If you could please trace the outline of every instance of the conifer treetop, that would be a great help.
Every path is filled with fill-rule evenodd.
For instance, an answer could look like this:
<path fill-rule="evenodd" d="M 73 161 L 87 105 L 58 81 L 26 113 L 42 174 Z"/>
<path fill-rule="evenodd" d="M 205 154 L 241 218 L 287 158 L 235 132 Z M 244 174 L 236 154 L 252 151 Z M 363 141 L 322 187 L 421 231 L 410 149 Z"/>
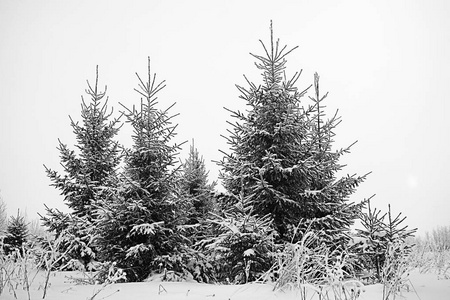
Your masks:
<path fill-rule="evenodd" d="M 89 213 L 89 207 L 94 199 L 95 189 L 106 184 L 107 181 L 116 174 L 121 159 L 119 142 L 112 140 L 118 133 L 121 127 L 120 122 L 121 115 L 117 118 L 112 118 L 113 110 L 108 111 L 108 97 L 105 98 L 107 87 L 102 92 L 98 87 L 98 80 L 99 74 L 97 65 L 94 87 L 87 79 L 88 88 L 85 91 L 91 98 L 88 104 L 81 95 L 81 124 L 69 116 L 70 120 L 70 124 L 76 137 L 76 142 L 75 146 L 79 151 L 79 155 L 60 140 L 58 148 L 64 172 L 63 176 L 58 172 L 44 166 L 53 186 L 61 191 L 65 198 L 66 203 L 77 215 L 82 216 Z"/>
<path fill-rule="evenodd" d="M 127 122 L 131 123 L 134 130 L 133 140 L 135 144 L 134 146 L 138 148 L 147 142 L 152 141 L 159 141 L 164 144 L 170 141 L 175 135 L 175 130 L 178 125 L 176 124 L 172 125 L 172 119 L 180 114 L 169 115 L 169 111 L 177 103 L 174 103 L 164 110 L 160 110 L 156 108 L 158 98 L 156 94 L 166 87 L 165 80 L 158 82 L 156 77 L 156 73 L 151 74 L 151 66 L 150 57 L 148 57 L 148 78 L 145 83 L 136 71 L 136 75 L 139 81 L 138 86 L 134 90 L 142 96 L 139 108 L 137 108 L 134 104 L 131 109 L 121 103 L 119 104 L 125 109 L 124 113 L 127 119 Z"/>
<path fill-rule="evenodd" d="M 171 143 L 172 139 L 176 134 L 177 124 L 172 124 L 173 120 L 178 114 L 168 114 L 175 104 L 174 103 L 164 110 L 158 109 L 158 94 L 165 86 L 165 80 L 158 81 L 155 72 L 152 75 L 150 57 L 148 57 L 147 79 L 146 83 L 137 72 L 138 86 L 135 91 L 141 96 L 139 106 L 134 105 L 130 108 L 121 103 L 120 104 L 124 109 L 124 114 L 127 122 L 131 124 L 133 128 L 133 133 L 132 138 L 133 142 L 132 149 L 125 149 L 125 174 L 129 180 L 141 188 L 141 192 L 157 195 L 156 198 L 160 198 L 170 190 L 171 180 L 176 174 L 180 168 L 177 164 L 176 156 L 179 152 L 182 144 Z"/>
<path fill-rule="evenodd" d="M 297 72 L 288 80 L 286 76 L 286 56 L 298 47 L 288 50 L 287 46 L 280 47 L 279 40 L 274 42 L 272 23 L 270 29 L 270 49 L 260 40 L 264 52 L 264 56 L 251 54 L 256 60 L 255 66 L 262 71 L 262 85 L 257 85 L 251 82 L 245 77 L 249 87 L 236 86 L 241 92 L 240 98 L 246 101 L 248 107 L 247 112 L 228 110 L 237 121 L 231 124 L 232 128 L 228 130 L 229 136 L 225 137 L 230 147 L 231 154 L 223 152 L 224 158 L 218 163 L 222 168 L 220 175 L 228 192 L 234 195 L 243 194 L 242 199 L 246 199 L 255 214 L 261 216 L 270 215 L 282 238 L 286 238 L 290 227 L 295 227 L 300 221 L 313 221 L 320 227 L 328 229 L 328 233 L 345 230 L 351 225 L 361 207 L 347 202 L 358 185 L 364 180 L 365 176 L 348 176 L 337 179 L 335 174 L 344 167 L 338 161 L 343 154 L 348 153 L 350 147 L 336 151 L 332 149 L 334 129 L 340 122 L 337 112 L 331 119 L 326 120 L 323 102 L 327 97 L 328 93 L 322 96 L 319 91 L 319 75 L 315 74 L 313 84 L 302 90 L 296 87 L 302 71 Z M 309 97 L 312 103 L 306 103 L 302 99 L 313 85 L 314 96 Z"/>

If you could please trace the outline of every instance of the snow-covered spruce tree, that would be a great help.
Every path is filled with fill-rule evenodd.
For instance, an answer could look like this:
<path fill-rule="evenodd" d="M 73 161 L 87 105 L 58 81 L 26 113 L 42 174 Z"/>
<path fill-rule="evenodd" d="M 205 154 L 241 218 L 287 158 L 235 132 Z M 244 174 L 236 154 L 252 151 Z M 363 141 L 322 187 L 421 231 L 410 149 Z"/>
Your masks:
<path fill-rule="evenodd" d="M 114 139 L 120 128 L 119 118 L 112 118 L 113 110 L 108 109 L 108 97 L 105 98 L 106 92 L 106 85 L 104 91 L 100 91 L 98 87 L 98 67 L 97 65 L 95 83 L 93 87 L 87 80 L 88 87 L 85 92 L 91 97 L 90 102 L 86 103 L 82 95 L 81 112 L 82 123 L 76 122 L 70 117 L 71 125 L 77 141 L 76 147 L 78 151 L 74 151 L 60 141 L 58 149 L 60 153 L 61 163 L 64 169 L 63 174 L 45 166 L 47 174 L 51 181 L 51 185 L 60 190 L 66 204 L 70 210 L 68 214 L 46 206 L 46 215 L 41 217 L 46 227 L 58 236 L 63 232 L 72 240 L 77 240 L 71 254 L 72 258 L 81 259 L 86 265 L 95 255 L 91 247 L 92 237 L 91 233 L 93 217 L 93 207 L 101 196 L 105 189 L 115 185 L 117 168 L 121 160 L 120 145 Z"/>
<path fill-rule="evenodd" d="M 246 79 L 249 88 L 237 86 L 242 93 L 241 97 L 246 103 L 248 108 L 246 113 L 229 110 L 237 120 L 230 132 L 230 136 L 226 137 L 232 151 L 218 163 L 222 167 L 221 176 L 225 187 L 232 195 L 243 193 L 252 206 L 252 213 L 261 216 L 269 215 L 272 219 L 280 241 L 294 241 L 300 238 L 295 229 L 299 223 L 307 226 L 313 221 L 313 227 L 323 231 L 327 240 L 331 242 L 346 236 L 346 232 L 358 215 L 361 205 L 349 203 L 349 197 L 365 177 L 348 176 L 337 179 L 336 174 L 343 167 L 338 161 L 343 154 L 349 152 L 349 148 L 333 151 L 333 131 L 339 122 L 337 115 L 325 122 L 322 102 L 326 96 L 321 97 L 319 93 L 319 77 L 315 75 L 314 86 L 315 93 L 312 104 L 306 105 L 300 101 L 309 89 L 300 90 L 295 86 L 302 72 L 296 72 L 290 79 L 286 79 L 286 56 L 297 47 L 287 51 L 285 46 L 280 49 L 279 42 L 274 43 L 272 29 L 269 49 L 260 41 L 264 49 L 264 56 L 251 54 L 257 60 L 256 65 L 262 72 L 262 85 L 257 85 Z"/>
<path fill-rule="evenodd" d="M 170 115 L 169 111 L 172 106 L 164 110 L 157 109 L 157 95 L 165 86 L 164 81 L 158 83 L 155 75 L 151 75 L 149 58 L 148 65 L 148 80 L 145 84 L 140 75 L 136 74 L 140 82 L 139 89 L 135 89 L 142 97 L 139 105 L 128 108 L 124 105 L 126 120 L 133 128 L 133 144 L 131 149 L 125 150 L 125 161 L 124 172 L 120 178 L 120 184 L 115 188 L 110 190 L 110 195 L 105 204 L 100 203 L 95 210 L 96 217 L 95 226 L 98 238 L 97 243 L 101 249 L 102 260 L 115 262 L 117 267 L 126 271 L 128 281 L 139 281 L 144 279 L 154 271 L 173 270 L 177 271 L 176 259 L 172 260 L 173 256 L 177 254 L 186 242 L 180 234 L 178 227 L 186 222 L 186 213 L 187 209 L 176 193 L 179 168 L 176 157 L 181 146 L 171 142 L 175 134 L 176 125 L 172 124 L 172 119 L 177 115 Z"/>
<path fill-rule="evenodd" d="M 192 203 L 192 209 L 189 214 L 188 219 L 189 217 L 188 224 L 195 224 L 199 223 L 207 218 L 209 212 L 212 212 L 215 208 L 215 203 L 213 195 L 216 182 L 210 183 L 208 181 L 208 172 L 206 169 L 205 163 L 203 158 L 195 147 L 193 141 L 190 147 L 189 155 L 183 165 L 180 183 L 181 194 L 188 199 L 188 201 Z"/>
<path fill-rule="evenodd" d="M 178 226 L 181 234 L 186 238 L 184 246 L 177 257 L 178 261 L 177 264 L 182 265 L 184 272 L 189 274 L 195 280 L 199 282 L 210 282 L 218 280 L 213 266 L 210 261 L 210 257 L 204 252 L 203 243 L 206 239 L 216 234 L 208 221 L 217 209 L 214 189 L 216 182 L 209 183 L 208 176 L 204 160 L 192 141 L 189 151 L 189 155 L 182 165 L 178 176 L 176 188 L 179 190 L 176 193 L 179 201 L 185 210 L 182 217 L 185 217 L 184 226 Z"/>
<path fill-rule="evenodd" d="M 260 216 L 252 214 L 252 208 L 248 201 L 244 197 L 243 192 L 237 196 L 235 195 L 230 196 L 237 200 L 234 205 L 228 207 L 214 215 L 208 220 L 212 226 L 211 235 L 203 240 L 200 244 L 204 246 L 203 251 L 207 256 L 211 264 L 214 268 L 216 280 L 222 282 L 229 282 L 240 284 L 245 283 L 259 279 L 269 270 L 273 263 L 273 259 L 272 254 L 275 250 L 274 239 L 277 233 L 273 230 L 272 221 L 270 216 Z"/>
<path fill-rule="evenodd" d="M 26 221 L 24 216 L 18 211 L 17 216 L 11 216 L 11 217 L 8 223 L 6 232 L 6 236 L 3 241 L 4 245 L 5 254 L 8 254 L 13 251 L 18 251 L 22 254 L 23 247 L 27 241 L 28 235 L 28 229 Z"/>

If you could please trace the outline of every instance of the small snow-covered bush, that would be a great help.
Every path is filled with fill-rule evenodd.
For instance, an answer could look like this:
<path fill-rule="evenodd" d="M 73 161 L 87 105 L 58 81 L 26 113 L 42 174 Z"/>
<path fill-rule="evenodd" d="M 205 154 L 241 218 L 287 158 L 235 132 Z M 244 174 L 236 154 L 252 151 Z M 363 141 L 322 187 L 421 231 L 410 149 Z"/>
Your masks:
<path fill-rule="evenodd" d="M 23 245 L 19 251 L 19 249 L 9 250 L 8 255 L 1 248 L 0 253 L 0 295 L 4 292 L 8 291 L 12 295 L 17 298 L 16 292 L 19 288 L 27 291 L 29 297 L 29 288 L 36 275 L 36 258 L 35 253 L 30 249 L 26 249 Z"/>
<path fill-rule="evenodd" d="M 391 213 L 390 204 L 388 207 L 388 212 L 383 214 L 380 210 L 371 208 L 369 200 L 368 203 L 368 210 L 361 214 L 361 222 L 364 229 L 357 229 L 356 239 L 359 241 L 353 245 L 353 250 L 358 254 L 361 265 L 361 269 L 370 273 L 370 279 L 374 282 L 383 282 L 383 270 L 386 266 L 386 264 L 399 263 L 399 261 L 405 259 L 411 252 L 413 245 L 406 243 L 407 239 L 413 236 L 417 229 L 408 229 L 408 226 L 403 224 L 406 217 L 402 217 L 400 212 L 394 219 Z M 391 249 L 392 245 L 397 245 L 397 250 L 393 252 Z"/>
<path fill-rule="evenodd" d="M 42 242 L 30 243 L 28 242 L 22 245 L 21 249 L 15 249 L 7 254 L 4 251 L 3 247 L 0 247 L 0 296 L 6 289 L 17 298 L 16 291 L 20 288 L 26 291 L 30 300 L 30 287 L 37 277 L 41 270 L 45 270 L 41 285 L 43 292 L 43 299 L 45 299 L 48 287 L 50 286 L 50 275 L 56 264 L 62 259 L 66 257 L 67 252 L 63 253 L 58 252 L 60 239 L 52 239 L 48 237 L 46 246 Z"/>
<path fill-rule="evenodd" d="M 147 279 L 147 281 L 151 281 L 155 280 L 160 281 L 173 281 L 177 282 L 182 281 L 190 281 L 194 280 L 203 283 L 208 283 L 217 282 L 215 270 L 208 257 L 202 253 L 191 248 L 186 247 L 177 253 L 169 254 L 156 257 L 152 263 L 154 270 Z"/>
<path fill-rule="evenodd" d="M 238 208 L 233 212 L 224 213 L 222 217 L 217 215 L 211 221 L 217 229 L 217 234 L 211 238 L 204 241 L 205 251 L 210 258 L 212 263 L 215 267 L 218 281 L 237 283 L 245 283 L 257 280 L 270 269 L 273 263 L 274 239 L 275 232 L 272 227 L 271 221 L 266 217 L 257 217 L 246 213 L 242 208 Z"/>

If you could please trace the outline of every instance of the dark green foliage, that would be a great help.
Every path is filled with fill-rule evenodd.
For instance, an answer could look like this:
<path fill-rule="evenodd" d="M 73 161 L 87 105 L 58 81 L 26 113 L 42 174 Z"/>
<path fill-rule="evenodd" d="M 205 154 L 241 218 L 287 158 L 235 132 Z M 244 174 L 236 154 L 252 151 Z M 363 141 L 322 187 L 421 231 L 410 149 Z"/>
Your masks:
<path fill-rule="evenodd" d="M 365 177 L 347 176 L 337 179 L 335 174 L 344 167 L 337 161 L 342 155 L 349 152 L 349 148 L 332 151 L 333 131 L 340 119 L 336 115 L 325 121 L 322 102 L 327 95 L 321 97 L 319 93 L 319 75 L 315 75 L 314 84 L 315 96 L 311 97 L 312 105 L 304 105 L 301 100 L 309 88 L 300 90 L 295 86 L 302 72 L 297 72 L 290 79 L 286 79 L 286 57 L 292 50 L 286 51 L 286 46 L 280 48 L 278 41 L 274 43 L 272 35 L 269 49 L 261 42 L 265 52 L 265 56 L 253 55 L 257 61 L 256 65 L 262 72 L 262 84 L 259 86 L 247 80 L 248 88 L 238 86 L 242 98 L 248 106 L 247 113 L 229 110 L 238 121 L 231 123 L 233 127 L 227 140 L 231 149 L 231 154 L 227 154 L 219 164 L 222 168 L 221 176 L 225 187 L 230 193 L 236 195 L 242 192 L 253 208 L 251 213 L 261 217 L 269 215 L 282 241 L 291 241 L 294 236 L 292 230 L 299 224 L 310 224 L 302 220 L 314 220 L 314 226 L 324 231 L 327 239 L 331 241 L 346 239 L 346 232 L 357 216 L 361 207 L 348 202 L 350 196 Z"/>
<path fill-rule="evenodd" d="M 388 212 L 383 214 L 380 210 L 371 208 L 369 200 L 367 211 L 361 214 L 361 223 L 364 229 L 357 229 L 357 236 L 360 240 L 356 245 L 356 251 L 360 257 L 361 268 L 374 274 L 374 280 L 380 280 L 387 256 L 389 256 L 390 261 L 397 261 L 393 255 L 400 254 L 404 256 L 410 252 L 412 245 L 406 244 L 406 238 L 413 237 L 417 229 L 408 229 L 408 226 L 403 223 L 407 217 L 402 217 L 400 212 L 394 219 L 391 213 L 390 204 L 388 207 Z M 395 243 L 397 249 L 401 249 L 401 253 L 392 253 L 392 247 Z"/>
<path fill-rule="evenodd" d="M 125 169 L 116 188 L 110 188 L 95 208 L 95 225 L 96 241 L 101 250 L 102 260 L 117 262 L 117 267 L 126 270 L 128 280 L 137 281 L 145 279 L 151 272 L 155 270 L 154 261 L 163 256 L 177 254 L 186 242 L 178 227 L 186 222 L 187 205 L 177 193 L 176 178 L 179 178 L 176 162 L 176 155 L 181 146 L 170 143 L 175 134 L 176 125 L 172 125 L 172 118 L 169 114 L 169 110 L 172 106 L 165 110 L 156 109 L 157 101 L 156 95 L 164 86 L 164 82 L 156 83 L 156 75 L 150 74 L 150 61 L 149 59 L 148 80 L 145 84 L 138 75 L 139 87 L 136 91 L 143 97 L 138 107 L 126 108 L 124 114 L 133 128 L 133 148 L 125 150 Z"/>
<path fill-rule="evenodd" d="M 3 241 L 4 245 L 5 255 L 17 250 L 22 254 L 23 249 L 22 247 L 26 244 L 28 236 L 28 230 L 26 221 L 24 216 L 23 216 L 18 212 L 17 216 L 11 216 L 11 217 L 8 223 L 6 232 L 6 236 Z"/>

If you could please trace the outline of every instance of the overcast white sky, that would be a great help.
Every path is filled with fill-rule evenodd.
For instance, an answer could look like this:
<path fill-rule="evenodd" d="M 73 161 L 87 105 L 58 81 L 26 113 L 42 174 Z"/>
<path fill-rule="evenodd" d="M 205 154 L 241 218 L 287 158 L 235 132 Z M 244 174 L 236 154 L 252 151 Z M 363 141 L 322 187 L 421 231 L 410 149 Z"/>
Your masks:
<path fill-rule="evenodd" d="M 72 146 L 74 139 L 68 116 L 80 121 L 80 95 L 84 94 L 86 79 L 95 80 L 95 66 L 99 65 L 101 85 L 108 85 L 109 103 L 119 111 L 118 101 L 130 106 L 139 101 L 139 95 L 132 90 L 138 84 L 134 72 L 146 75 L 147 56 L 151 57 L 153 71 L 167 81 L 167 86 L 160 94 L 160 109 L 177 102 L 172 112 L 179 113 L 178 141 L 195 139 L 197 147 L 206 160 L 211 179 L 217 179 L 218 168 L 211 160 L 221 160 L 219 149 L 226 150 L 227 146 L 220 134 L 226 134 L 226 120 L 232 120 L 223 107 L 238 109 L 244 107 L 234 84 L 244 85 L 243 73 L 256 83 L 261 80 L 249 52 L 263 54 L 258 39 L 269 41 L 269 20 L 274 22 L 275 36 L 281 38 L 281 43 L 300 47 L 288 57 L 288 76 L 299 70 L 305 70 L 297 86 L 302 88 L 311 84 L 316 70 L 321 76 L 322 92 L 330 91 L 327 103 L 329 116 L 338 108 L 343 121 L 336 131 L 336 147 L 344 147 L 358 140 L 352 151 L 343 161 L 349 174 L 373 172 L 352 198 L 355 202 L 376 193 L 373 205 L 385 210 L 390 202 L 394 212 L 401 212 L 408 217 L 408 224 L 424 233 L 440 225 L 450 225 L 450 159 L 448 148 L 450 144 L 450 123 L 448 98 L 450 90 L 450 1 L 444 1 L 151 1 L 30 1 L 0 0 L 0 192 L 11 215 L 21 208 L 32 218 L 44 210 L 44 203 L 52 207 L 64 208 L 62 197 L 50 186 L 43 165 L 60 170 L 57 138 Z M 125 128 L 118 138 L 130 146 L 129 129 Z M 187 143 L 181 155 L 186 156 L 189 148 Z"/>

